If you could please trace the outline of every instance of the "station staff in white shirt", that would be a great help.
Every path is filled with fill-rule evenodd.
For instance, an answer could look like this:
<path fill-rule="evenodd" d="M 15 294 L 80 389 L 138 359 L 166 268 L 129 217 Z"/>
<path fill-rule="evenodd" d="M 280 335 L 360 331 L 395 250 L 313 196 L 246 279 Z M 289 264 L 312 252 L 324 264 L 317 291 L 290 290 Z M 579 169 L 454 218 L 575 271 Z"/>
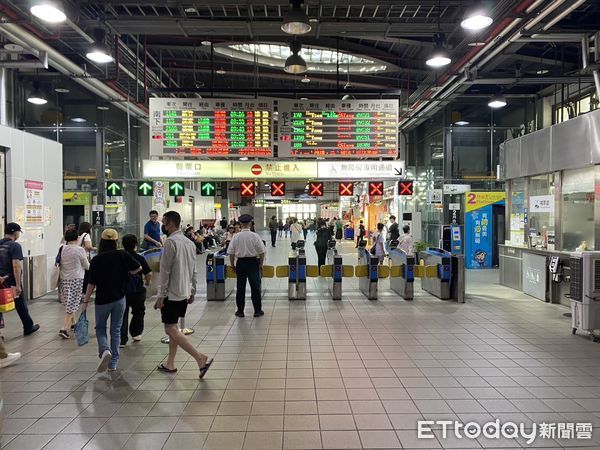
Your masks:
<path fill-rule="evenodd" d="M 263 240 L 255 233 L 250 230 L 251 223 L 253 219 L 252 215 L 244 214 L 238 218 L 241 225 L 241 231 L 233 236 L 227 250 L 227 252 L 230 257 L 231 266 L 235 268 L 237 279 L 236 300 L 237 310 L 235 314 L 238 317 L 244 317 L 246 282 L 249 282 L 251 290 L 251 297 L 254 309 L 254 317 L 259 317 L 263 315 L 261 297 L 261 274 L 266 250 Z"/>

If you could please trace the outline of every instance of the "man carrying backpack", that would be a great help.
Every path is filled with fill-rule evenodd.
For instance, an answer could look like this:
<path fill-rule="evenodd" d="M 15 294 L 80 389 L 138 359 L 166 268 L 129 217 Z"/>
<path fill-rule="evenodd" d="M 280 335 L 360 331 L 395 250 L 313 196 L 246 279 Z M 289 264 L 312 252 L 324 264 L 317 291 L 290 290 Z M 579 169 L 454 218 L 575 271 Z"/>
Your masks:
<path fill-rule="evenodd" d="M 138 240 L 135 235 L 129 234 L 122 237 L 122 242 L 124 250 L 136 261 L 141 265 L 142 270 L 135 274 L 130 274 L 126 291 L 126 305 L 121 330 L 121 339 L 120 346 L 124 348 L 128 340 L 128 330 L 131 335 L 134 342 L 140 341 L 144 326 L 146 291 L 145 285 L 149 285 L 152 278 L 152 272 L 145 258 L 137 253 Z M 130 308 L 132 315 L 131 321 L 128 325 L 129 319 L 129 312 Z"/>

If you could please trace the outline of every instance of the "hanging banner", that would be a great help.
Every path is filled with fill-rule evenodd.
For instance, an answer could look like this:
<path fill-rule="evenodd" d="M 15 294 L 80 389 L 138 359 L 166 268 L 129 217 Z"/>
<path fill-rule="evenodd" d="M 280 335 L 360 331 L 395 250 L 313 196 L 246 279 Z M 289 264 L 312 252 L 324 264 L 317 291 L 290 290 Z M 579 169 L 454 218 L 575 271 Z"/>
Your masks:
<path fill-rule="evenodd" d="M 505 192 L 466 192 L 465 201 L 465 210 L 467 213 L 504 200 L 506 196 Z"/>

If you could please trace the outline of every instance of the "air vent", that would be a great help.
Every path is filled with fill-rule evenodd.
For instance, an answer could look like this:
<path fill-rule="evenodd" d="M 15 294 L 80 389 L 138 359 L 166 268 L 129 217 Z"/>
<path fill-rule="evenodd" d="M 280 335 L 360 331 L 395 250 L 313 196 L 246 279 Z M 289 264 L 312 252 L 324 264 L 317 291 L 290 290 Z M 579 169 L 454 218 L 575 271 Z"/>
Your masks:
<path fill-rule="evenodd" d="M 596 293 L 600 292 L 600 259 L 596 259 L 595 261 L 594 259 L 594 286 L 593 290 L 595 294 Z"/>

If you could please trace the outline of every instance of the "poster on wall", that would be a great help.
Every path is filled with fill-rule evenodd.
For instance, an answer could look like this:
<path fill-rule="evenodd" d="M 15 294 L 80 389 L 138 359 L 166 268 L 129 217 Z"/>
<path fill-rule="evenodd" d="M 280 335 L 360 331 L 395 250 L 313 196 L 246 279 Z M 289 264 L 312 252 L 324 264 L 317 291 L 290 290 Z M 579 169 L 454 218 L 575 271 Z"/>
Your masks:
<path fill-rule="evenodd" d="M 25 194 L 25 199 L 24 224 L 44 224 L 43 182 L 30 180 L 24 180 Z"/>
<path fill-rule="evenodd" d="M 503 205 L 505 200 L 505 192 L 466 192 L 465 197 L 465 256 L 467 268 L 475 269 L 492 268 L 493 237 L 494 233 L 493 226 L 493 205 Z"/>
<path fill-rule="evenodd" d="M 540 196 L 530 196 L 529 198 L 530 208 L 531 212 L 546 213 L 550 213 L 554 212 L 554 195 L 542 195 Z"/>

